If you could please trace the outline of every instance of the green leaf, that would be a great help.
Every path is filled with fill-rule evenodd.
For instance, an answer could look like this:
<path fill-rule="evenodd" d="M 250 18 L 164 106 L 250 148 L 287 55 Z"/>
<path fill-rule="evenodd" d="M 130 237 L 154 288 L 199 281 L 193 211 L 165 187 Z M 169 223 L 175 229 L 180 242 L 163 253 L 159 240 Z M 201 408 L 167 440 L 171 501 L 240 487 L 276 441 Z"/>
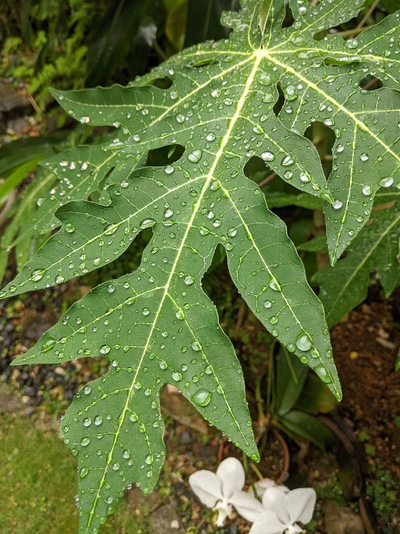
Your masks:
<path fill-rule="evenodd" d="M 261 158 L 275 174 L 300 191 L 327 201 L 325 210 L 331 258 L 334 262 L 367 221 L 376 190 L 398 180 L 399 158 L 397 154 L 399 105 L 396 50 L 400 16 L 392 15 L 351 42 L 335 34 L 317 41 L 313 36 L 356 17 L 363 1 L 321 1 L 315 6 L 290 1 L 294 24 L 283 28 L 286 11 L 284 2 L 243 1 L 241 14 L 228 13 L 223 20 L 233 30 L 228 40 L 191 47 L 130 85 L 53 94 L 70 115 L 85 124 L 116 127 L 114 139 L 99 146 L 77 148 L 51 160 L 47 168 L 57 177 L 57 185 L 38 210 L 35 232 L 47 231 L 59 225 L 54 216 L 55 206 L 63 204 L 55 214 L 62 226 L 23 268 L 17 278 L 0 293 L 2 297 L 50 286 L 100 267 L 119 257 L 141 230 L 151 227 L 153 234 L 137 271 L 98 286 L 71 308 L 17 363 L 57 363 L 88 356 L 108 356 L 112 364 L 108 373 L 82 390 L 69 408 L 63 426 L 64 435 L 80 462 L 81 532 L 93 532 L 102 523 L 128 484 L 137 482 L 146 493 L 154 487 L 165 455 L 159 409 L 159 390 L 165 383 L 175 383 L 204 416 L 250 456 L 257 457 L 245 396 L 243 376 L 232 345 L 219 326 L 215 307 L 202 289 L 202 279 L 219 244 L 225 248 L 230 275 L 249 306 L 268 330 L 322 379 L 339 398 L 340 386 L 334 364 L 322 305 L 308 285 L 303 266 L 280 218 L 269 210 L 262 191 L 243 171 L 251 157 Z M 333 165 L 328 187 L 316 147 L 303 134 L 315 120 L 334 128 Z M 384 88 L 366 93 L 358 86 L 367 73 L 379 77 Z M 311 436 L 317 428 L 291 411 L 285 424 L 300 427 Z M 152 152 L 162 148 L 169 153 L 168 165 L 150 166 Z M 280 86 L 285 98 L 282 109 L 276 114 Z"/>
<path fill-rule="evenodd" d="M 154 4 L 160 4 L 152 0 L 113 0 L 107 11 L 104 15 L 97 23 L 92 42 L 89 47 L 88 54 L 86 81 L 88 85 L 93 86 L 107 82 L 110 78 L 122 64 L 128 53 L 133 46 L 134 39 L 145 17 L 155 9 Z"/>
<path fill-rule="evenodd" d="M 219 39 L 227 37 L 230 32 L 220 22 L 221 16 L 224 11 L 234 9 L 238 3 L 237 0 L 188 0 L 188 5 L 186 29 L 185 42 L 185 47 L 202 42 L 208 39 Z"/>
<path fill-rule="evenodd" d="M 276 366 L 276 379 L 275 388 L 276 392 L 275 405 L 275 410 L 279 417 L 284 415 L 290 411 L 296 403 L 301 393 L 308 374 L 307 368 L 300 363 L 297 359 L 292 358 L 283 350 L 281 350 L 278 356 Z"/>
<path fill-rule="evenodd" d="M 290 431 L 310 441 L 320 448 L 325 449 L 334 442 L 335 438 L 331 431 L 313 415 L 310 415 L 301 411 L 293 410 L 286 414 L 280 419 L 280 423 Z"/>
<path fill-rule="evenodd" d="M 399 202 L 393 200 L 400 197 L 399 191 L 391 193 L 392 203 L 391 207 L 374 211 L 369 222 L 349 247 L 346 257 L 338 262 L 334 267 L 328 266 L 315 274 L 312 280 L 320 286 L 319 295 L 325 307 L 328 325 L 332 326 L 338 322 L 346 313 L 354 308 L 366 298 L 369 284 L 369 275 L 373 269 L 377 272 L 387 297 L 400 282 L 399 246 L 400 218 Z"/>

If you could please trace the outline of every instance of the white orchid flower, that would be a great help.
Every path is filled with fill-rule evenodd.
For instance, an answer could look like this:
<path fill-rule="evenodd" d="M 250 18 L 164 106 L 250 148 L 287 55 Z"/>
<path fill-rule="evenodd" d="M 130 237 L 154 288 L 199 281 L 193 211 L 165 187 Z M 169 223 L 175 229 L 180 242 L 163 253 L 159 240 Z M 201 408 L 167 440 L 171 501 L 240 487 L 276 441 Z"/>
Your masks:
<path fill-rule="evenodd" d="M 316 501 L 316 493 L 314 489 L 310 488 L 299 488 L 291 491 L 285 486 L 274 486 L 266 489 L 262 499 L 264 510 L 257 518 L 254 522 L 249 534 L 293 534 L 305 531 L 296 522 L 307 524 L 312 518 L 313 513 Z"/>
<path fill-rule="evenodd" d="M 253 496 L 245 492 L 241 491 L 245 483 L 245 473 L 242 464 L 235 457 L 230 457 L 221 462 L 217 470 L 216 474 L 207 470 L 201 470 L 193 474 L 189 478 L 189 483 L 192 489 L 202 503 L 208 507 L 218 511 L 216 526 L 223 526 L 226 518 L 232 516 L 232 507 L 233 505 L 242 516 L 252 522 L 256 520 L 264 510 L 263 505 Z"/>

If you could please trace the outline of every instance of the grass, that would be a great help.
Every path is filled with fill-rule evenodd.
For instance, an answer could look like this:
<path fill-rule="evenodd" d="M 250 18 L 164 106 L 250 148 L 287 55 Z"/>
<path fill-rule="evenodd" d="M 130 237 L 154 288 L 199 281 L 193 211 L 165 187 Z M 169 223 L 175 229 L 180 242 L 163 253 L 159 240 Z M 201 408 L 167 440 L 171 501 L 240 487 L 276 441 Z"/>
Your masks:
<path fill-rule="evenodd" d="M 40 431 L 31 418 L 14 416 L 9 414 L 0 414 L 0 533 L 5 534 L 76 534 L 78 530 L 78 511 L 75 505 L 75 497 L 77 485 L 76 462 L 55 432 L 50 430 Z M 150 530 L 146 522 L 137 520 L 132 509 L 124 501 L 114 514 L 100 530 L 100 534 L 149 534 Z"/>

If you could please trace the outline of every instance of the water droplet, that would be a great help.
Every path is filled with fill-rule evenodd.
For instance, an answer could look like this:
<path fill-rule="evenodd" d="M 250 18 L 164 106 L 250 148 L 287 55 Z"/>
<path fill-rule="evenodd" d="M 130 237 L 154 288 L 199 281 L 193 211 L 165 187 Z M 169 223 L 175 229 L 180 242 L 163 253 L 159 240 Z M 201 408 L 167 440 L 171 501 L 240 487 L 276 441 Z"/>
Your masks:
<path fill-rule="evenodd" d="M 99 352 L 104 355 L 108 354 L 111 350 L 111 347 L 109 345 L 105 344 L 100 347 Z"/>
<path fill-rule="evenodd" d="M 192 342 L 191 346 L 193 350 L 197 352 L 200 351 L 201 351 L 202 347 L 200 343 L 196 340 Z"/>
<path fill-rule="evenodd" d="M 360 160 L 363 162 L 364 162 L 368 161 L 369 157 L 368 154 L 364 153 L 363 152 L 360 156 Z"/>
<path fill-rule="evenodd" d="M 170 165 L 166 166 L 166 167 L 164 171 L 167 175 L 171 175 L 174 171 L 174 167 Z"/>
<path fill-rule="evenodd" d="M 82 479 L 86 477 L 89 472 L 89 468 L 85 467 L 82 467 L 79 471 L 79 475 Z"/>
<path fill-rule="evenodd" d="M 263 86 L 267 86 L 271 84 L 272 83 L 272 79 L 270 75 L 266 73 L 262 72 L 259 77 L 259 81 Z"/>
<path fill-rule="evenodd" d="M 165 218 L 169 218 L 173 216 L 174 212 L 172 209 L 168 208 L 164 211 L 164 216 Z"/>
<path fill-rule="evenodd" d="M 230 228 L 227 233 L 228 236 L 231 237 L 235 237 L 237 234 L 237 229 L 233 228 Z"/>
<path fill-rule="evenodd" d="M 109 224 L 105 229 L 104 232 L 105 235 L 113 235 L 118 229 L 118 225 Z"/>
<path fill-rule="evenodd" d="M 379 185 L 382 187 L 390 187 L 394 182 L 394 181 L 393 177 L 386 177 L 379 180 Z"/>
<path fill-rule="evenodd" d="M 172 379 L 176 382 L 182 381 L 183 377 L 180 373 L 176 372 L 172 373 Z"/>
<path fill-rule="evenodd" d="M 296 340 L 296 345 L 298 349 L 304 352 L 311 350 L 312 344 L 311 340 L 308 335 L 304 333 L 299 336 Z"/>
<path fill-rule="evenodd" d="M 45 272 L 45 270 L 43 269 L 37 269 L 33 271 L 31 276 L 32 280 L 36 282 L 41 280 L 42 279 Z"/>
<path fill-rule="evenodd" d="M 300 175 L 300 181 L 303 183 L 309 183 L 311 180 L 310 175 L 308 173 L 302 172 Z"/>
<path fill-rule="evenodd" d="M 202 155 L 202 151 L 200 150 L 194 150 L 193 152 L 188 155 L 188 160 L 193 163 L 198 163 L 201 159 Z"/>
<path fill-rule="evenodd" d="M 138 421 L 138 418 L 136 414 L 132 414 L 129 416 L 129 420 L 134 423 Z"/>
<path fill-rule="evenodd" d="M 271 308 L 272 306 L 272 302 L 268 300 L 267 299 L 264 303 L 264 307 L 267 309 Z"/>
<path fill-rule="evenodd" d="M 192 285 L 194 282 L 194 278 L 191 276 L 189 275 L 184 278 L 184 283 L 187 285 Z"/>
<path fill-rule="evenodd" d="M 80 118 L 79 121 L 82 124 L 88 124 L 90 122 L 90 118 L 88 116 L 84 116 Z"/>
<path fill-rule="evenodd" d="M 83 390 L 83 393 L 87 395 L 89 395 L 91 392 L 91 386 L 85 386 Z"/>
<path fill-rule="evenodd" d="M 212 395 L 211 392 L 205 389 L 200 389 L 196 393 L 195 392 L 191 398 L 192 401 L 196 404 L 203 407 L 207 406 L 210 403 Z"/>
<path fill-rule="evenodd" d="M 185 318 L 185 316 L 182 310 L 178 310 L 175 315 L 178 320 L 184 320 Z"/>
<path fill-rule="evenodd" d="M 95 415 L 94 421 L 94 425 L 97 426 L 101 425 L 103 420 L 103 417 L 101 415 L 97 415 L 96 417 Z"/>
<path fill-rule="evenodd" d="M 46 352 L 50 350 L 55 346 L 57 342 L 56 341 L 53 337 L 47 337 L 49 338 L 45 339 L 41 347 L 41 351 L 44 352 Z"/>
<path fill-rule="evenodd" d="M 333 206 L 333 209 L 337 210 L 341 208 L 342 208 L 343 204 L 340 200 L 335 200 L 332 206 Z"/>
<path fill-rule="evenodd" d="M 372 195 L 371 194 L 371 187 L 369 185 L 365 185 L 362 189 L 362 191 L 363 195 L 368 196 Z"/>
<path fill-rule="evenodd" d="M 154 226 L 156 223 L 156 221 L 154 219 L 150 218 L 146 218 L 140 222 L 140 228 L 143 229 L 149 228 Z"/>
<path fill-rule="evenodd" d="M 152 465 L 154 461 L 154 458 L 152 454 L 148 454 L 145 458 L 145 463 L 148 465 Z"/>
<path fill-rule="evenodd" d="M 273 325 L 277 324 L 278 321 L 278 317 L 276 316 L 272 316 L 270 319 L 270 323 Z"/>
<path fill-rule="evenodd" d="M 67 223 L 64 227 L 66 232 L 69 233 L 73 233 L 75 230 L 75 225 L 72 223 Z"/>
<path fill-rule="evenodd" d="M 216 138 L 216 137 L 214 133 L 210 133 L 206 136 L 206 140 L 210 142 L 214 141 Z"/>
<path fill-rule="evenodd" d="M 91 425 L 91 419 L 90 417 L 86 417 L 83 421 L 83 426 L 87 427 Z"/>
<path fill-rule="evenodd" d="M 148 316 L 150 313 L 150 312 L 149 308 L 145 307 L 142 309 L 142 313 L 144 316 Z"/>
<path fill-rule="evenodd" d="M 294 164 L 294 162 L 293 158 L 289 155 L 288 155 L 284 157 L 281 162 L 282 166 L 289 166 Z"/>
<path fill-rule="evenodd" d="M 273 290 L 276 291 L 281 291 L 281 287 L 276 279 L 277 278 L 272 278 L 269 282 L 268 286 Z"/>
<path fill-rule="evenodd" d="M 85 437 L 83 438 L 82 438 L 80 442 L 83 447 L 85 447 L 89 445 L 91 440 L 89 439 L 91 438 Z"/>
<path fill-rule="evenodd" d="M 314 370 L 318 375 L 321 380 L 325 383 L 330 383 L 333 381 L 331 373 L 328 371 L 324 365 L 321 364 L 314 369 Z"/>
<path fill-rule="evenodd" d="M 269 161 L 269 162 L 274 160 L 275 159 L 275 155 L 271 152 L 267 151 L 261 154 L 261 158 L 265 161 Z"/>
<path fill-rule="evenodd" d="M 350 49 L 354 49 L 355 48 L 358 46 L 358 41 L 355 39 L 349 39 L 345 41 L 345 46 Z"/>

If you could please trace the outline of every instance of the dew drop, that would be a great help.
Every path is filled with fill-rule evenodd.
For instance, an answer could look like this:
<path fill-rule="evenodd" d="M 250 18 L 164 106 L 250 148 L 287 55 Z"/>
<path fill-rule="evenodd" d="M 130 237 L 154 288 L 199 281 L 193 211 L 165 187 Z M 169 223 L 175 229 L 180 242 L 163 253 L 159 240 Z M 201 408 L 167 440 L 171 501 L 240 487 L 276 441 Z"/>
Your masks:
<path fill-rule="evenodd" d="M 85 478 L 88 474 L 89 473 L 89 469 L 86 467 L 82 467 L 79 471 L 79 475 L 81 479 Z"/>
<path fill-rule="evenodd" d="M 89 427 L 91 424 L 91 419 L 90 417 L 86 417 L 83 421 L 83 426 L 85 427 Z"/>
<path fill-rule="evenodd" d="M 75 225 L 72 223 L 67 223 L 64 228 L 67 233 L 73 233 L 75 230 Z"/>
<path fill-rule="evenodd" d="M 192 402 L 193 402 L 198 405 L 203 407 L 207 406 L 210 403 L 212 395 L 211 392 L 205 389 L 199 389 L 191 398 Z"/>
<path fill-rule="evenodd" d="M 94 425 L 97 426 L 101 425 L 103 420 L 103 417 L 100 415 L 98 415 L 94 417 Z"/>
<path fill-rule="evenodd" d="M 142 309 L 142 313 L 144 316 L 148 316 L 150 313 L 150 312 L 149 308 L 145 307 Z"/>
<path fill-rule="evenodd" d="M 173 216 L 174 213 L 172 209 L 168 208 L 164 211 L 164 216 L 165 218 L 169 218 Z"/>
<path fill-rule="evenodd" d="M 188 155 L 188 160 L 193 163 L 198 163 L 201 159 L 202 155 L 202 151 L 200 150 L 194 150 L 193 152 Z"/>
<path fill-rule="evenodd" d="M 52 337 L 48 337 L 43 343 L 41 347 L 41 351 L 44 352 L 46 352 L 52 349 L 56 344 L 56 340 Z"/>
<path fill-rule="evenodd" d="M 342 208 L 343 204 L 340 200 L 335 200 L 332 206 L 333 206 L 333 209 L 337 210 L 341 208 Z"/>
<path fill-rule="evenodd" d="M 281 287 L 276 279 L 277 278 L 272 278 L 269 282 L 268 286 L 273 290 L 276 291 L 281 291 Z"/>
<path fill-rule="evenodd" d="M 261 158 L 265 161 L 269 161 L 269 162 L 274 160 L 275 159 L 275 155 L 271 152 L 267 151 L 261 154 Z"/>
<path fill-rule="evenodd" d="M 111 348 L 109 345 L 105 344 L 100 347 L 99 352 L 104 355 L 108 354 L 110 352 Z"/>
<path fill-rule="evenodd" d="M 184 281 L 185 285 L 192 285 L 194 282 L 194 278 L 192 276 L 188 275 L 184 278 Z"/>
<path fill-rule="evenodd" d="M 368 196 L 372 195 L 371 194 L 371 187 L 369 185 L 365 185 L 362 189 L 362 191 L 363 195 Z"/>
<path fill-rule="evenodd" d="M 272 302 L 268 300 L 267 299 L 264 303 L 264 307 L 267 309 L 271 308 L 272 306 Z"/>
<path fill-rule="evenodd" d="M 90 122 L 90 118 L 88 116 L 84 116 L 80 118 L 79 121 L 82 124 L 88 124 Z"/>
<path fill-rule="evenodd" d="M 166 167 L 164 171 L 167 175 L 171 175 L 174 171 L 174 167 L 170 165 L 166 166 Z"/>
<path fill-rule="evenodd" d="M 296 340 L 296 345 L 299 350 L 305 352 L 310 350 L 312 346 L 312 342 L 307 334 L 301 334 Z"/>
<path fill-rule="evenodd" d="M 192 342 L 191 346 L 193 350 L 197 352 L 200 351 L 201 351 L 202 347 L 200 343 L 196 340 Z"/>
<path fill-rule="evenodd" d="M 140 223 L 140 228 L 143 229 L 149 228 L 154 226 L 156 223 L 156 221 L 154 219 L 150 218 L 145 218 L 147 219 L 143 219 Z"/>
<path fill-rule="evenodd" d="M 282 166 L 289 166 L 294 164 L 294 162 L 293 158 L 289 155 L 288 155 L 284 157 L 281 162 Z"/>
<path fill-rule="evenodd" d="M 82 438 L 80 442 L 83 447 L 85 447 L 89 445 L 91 440 L 89 439 L 91 438 L 85 437 L 83 438 Z"/>
<path fill-rule="evenodd" d="M 321 364 L 322 365 L 317 366 L 314 370 L 318 375 L 321 380 L 325 383 L 330 383 L 333 381 L 331 373 L 327 370 L 325 366 Z"/>
<path fill-rule="evenodd" d="M 172 374 L 172 378 L 175 382 L 179 382 L 180 381 L 184 378 L 183 377 L 179 372 L 175 372 L 173 373 Z"/>
<path fill-rule="evenodd" d="M 394 181 L 393 177 L 386 177 L 379 180 L 379 185 L 386 188 L 391 186 L 392 184 L 393 186 Z"/>
<path fill-rule="evenodd" d="M 363 162 L 364 162 L 368 161 L 369 157 L 368 154 L 364 153 L 363 152 L 360 156 L 360 160 Z"/>
<path fill-rule="evenodd" d="M 45 272 L 45 270 L 43 269 L 37 269 L 33 271 L 31 276 L 32 280 L 36 282 L 41 280 L 42 279 Z"/>
<path fill-rule="evenodd" d="M 230 228 L 227 233 L 228 236 L 231 237 L 235 237 L 237 234 L 237 229 L 233 228 Z"/>

